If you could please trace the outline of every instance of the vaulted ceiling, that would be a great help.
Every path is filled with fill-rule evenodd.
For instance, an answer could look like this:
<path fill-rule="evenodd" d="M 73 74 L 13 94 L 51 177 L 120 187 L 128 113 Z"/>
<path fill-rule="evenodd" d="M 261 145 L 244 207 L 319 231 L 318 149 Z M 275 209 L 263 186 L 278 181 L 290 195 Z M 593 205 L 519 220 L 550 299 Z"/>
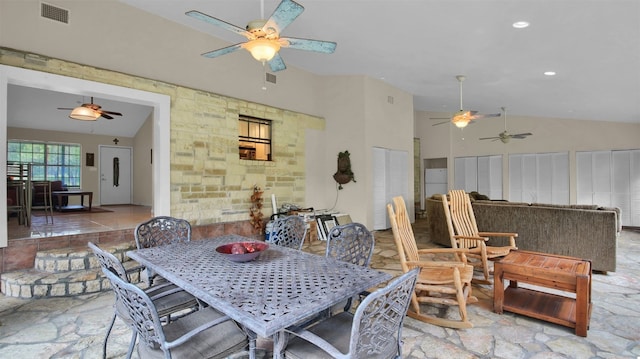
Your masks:
<path fill-rule="evenodd" d="M 283 48 L 279 51 L 287 67 L 295 67 L 320 75 L 364 75 L 384 81 L 413 95 L 415 110 L 449 113 L 459 110 L 460 94 L 456 75 L 466 75 L 463 85 L 463 108 L 484 113 L 499 113 L 501 107 L 507 107 L 510 115 L 640 123 L 640 1 L 634 0 L 490 0 L 340 0 L 296 0 L 306 9 L 282 34 L 287 36 L 335 41 L 338 45 L 334 54 L 328 55 Z M 32 111 L 26 118 L 48 118 L 47 125 L 61 131 L 102 133 L 119 136 L 133 135 L 148 116 L 150 108 L 95 98 L 95 102 L 107 109 L 124 113 L 127 120 L 90 122 L 68 121 L 68 112 L 55 110 L 53 115 L 50 110 L 59 107 L 74 107 L 91 99 L 72 94 L 58 94 L 48 91 L 11 86 L 9 90 L 10 102 L 9 111 Z M 250 20 L 270 16 L 281 0 L 162 0 L 119 0 L 124 3 L 233 44 L 246 41 L 242 36 L 184 15 L 186 11 L 197 10 L 243 28 Z M 185 40 L 193 57 L 217 48 L 203 48 L 201 44 L 190 44 Z M 517 21 L 527 21 L 531 26 L 517 30 L 511 25 Z M 241 50 L 223 56 L 234 57 L 251 56 L 245 51 Z M 544 71 L 555 71 L 556 76 L 544 76 Z M 48 109 L 48 113 L 37 113 L 37 109 Z M 44 106 L 29 106 L 36 101 Z"/>
<path fill-rule="evenodd" d="M 383 80 L 414 95 L 414 105 L 417 110 L 452 112 L 459 110 L 459 88 L 455 75 L 466 75 L 463 90 L 463 108 L 496 114 L 504 106 L 514 115 L 581 119 L 640 123 L 640 1 L 634 0 L 522 0 L 518 1 L 506 0 L 393 0 L 296 0 L 306 9 L 282 34 L 287 36 L 335 41 L 338 45 L 335 54 L 328 55 L 283 48 L 281 54 L 287 66 L 294 66 L 320 75 L 366 75 Z M 186 16 L 184 12 L 195 9 L 242 28 L 251 20 L 270 16 L 281 0 L 169 0 L 159 1 L 137 0 L 120 1 L 234 44 L 245 41 L 245 37 Z M 195 56 L 215 49 L 194 46 L 192 50 Z M 517 30 L 511 25 L 517 21 L 527 21 L 531 26 Z M 242 50 L 224 56 L 251 56 Z M 544 71 L 555 71 L 556 76 L 544 76 Z"/>

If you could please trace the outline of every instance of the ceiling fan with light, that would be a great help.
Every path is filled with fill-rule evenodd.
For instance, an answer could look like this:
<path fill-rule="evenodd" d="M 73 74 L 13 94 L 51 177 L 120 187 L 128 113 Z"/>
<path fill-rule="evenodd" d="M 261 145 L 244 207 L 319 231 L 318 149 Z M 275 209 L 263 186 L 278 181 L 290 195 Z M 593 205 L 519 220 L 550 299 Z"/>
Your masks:
<path fill-rule="evenodd" d="M 504 143 L 508 143 L 512 139 L 523 139 L 527 137 L 532 135 L 532 133 L 527 133 L 511 134 L 507 131 L 506 122 L 506 108 L 502 106 L 502 110 L 504 119 L 504 131 L 498 134 L 498 136 L 492 137 L 478 138 L 481 140 L 490 140 L 495 141 L 499 140 Z"/>
<path fill-rule="evenodd" d="M 462 84 L 466 77 L 462 75 L 457 75 L 456 78 L 459 82 L 460 98 L 460 110 L 455 113 L 451 118 L 431 118 L 437 120 L 442 120 L 446 119 L 447 121 L 440 122 L 432 125 L 434 126 L 444 124 L 449 122 L 449 121 L 459 128 L 464 128 L 470 123 L 477 119 L 484 118 L 495 117 L 499 117 L 501 114 L 478 114 L 478 111 L 471 111 L 463 109 L 462 93 Z"/>
<path fill-rule="evenodd" d="M 102 110 L 101 106 L 93 103 L 93 97 L 91 97 L 91 103 L 84 103 L 78 107 L 72 108 L 57 108 L 60 110 L 71 110 L 69 117 L 76 120 L 93 121 L 97 120 L 100 116 L 109 120 L 115 118 L 111 116 L 122 116 L 122 113 L 110 111 Z"/>
<path fill-rule="evenodd" d="M 280 37 L 281 32 L 299 16 L 304 10 L 303 6 L 291 0 L 282 0 L 268 20 L 262 19 L 250 21 L 244 29 L 196 10 L 187 11 L 186 15 L 236 33 L 247 38 L 247 42 L 236 44 L 202 54 L 203 57 L 213 58 L 230 53 L 242 48 L 250 52 L 255 59 L 263 63 L 268 63 L 272 71 L 277 72 L 286 69 L 284 62 L 279 53 L 280 48 L 288 48 L 323 53 L 334 53 L 336 46 L 335 42 L 288 37 Z"/>

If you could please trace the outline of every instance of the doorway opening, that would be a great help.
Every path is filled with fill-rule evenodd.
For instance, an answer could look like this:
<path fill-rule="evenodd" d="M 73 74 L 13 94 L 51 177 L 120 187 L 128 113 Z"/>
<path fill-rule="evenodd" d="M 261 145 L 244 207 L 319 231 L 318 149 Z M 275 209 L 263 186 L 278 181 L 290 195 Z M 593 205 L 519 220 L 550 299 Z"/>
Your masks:
<path fill-rule="evenodd" d="M 82 96 L 96 96 L 117 101 L 134 103 L 153 107 L 153 149 L 152 156 L 153 170 L 153 196 L 152 211 L 153 215 L 170 215 L 170 172 L 169 161 L 161 161 L 170 157 L 170 96 L 91 81 L 68 77 L 37 71 L 3 65 L 0 65 L 0 127 L 6 130 L 0 132 L 0 143 L 6 144 L 7 113 L 8 105 L 7 97 L 9 84 L 70 93 L 75 93 Z M 0 172 L 0 186 L 6 187 L 6 163 L 7 159 L 6 146 L 3 145 L 0 151 L 0 160 L 2 164 Z M 7 247 L 7 221 L 0 221 L 0 247 Z M 6 191 L 0 191 L 0 213 L 6 213 L 7 197 Z"/>

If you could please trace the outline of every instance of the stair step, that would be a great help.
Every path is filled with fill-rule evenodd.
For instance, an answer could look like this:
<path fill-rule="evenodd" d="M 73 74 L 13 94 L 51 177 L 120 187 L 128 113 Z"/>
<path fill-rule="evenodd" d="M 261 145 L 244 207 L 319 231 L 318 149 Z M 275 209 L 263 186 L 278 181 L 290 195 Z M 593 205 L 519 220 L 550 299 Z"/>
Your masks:
<path fill-rule="evenodd" d="M 86 248 L 67 248 L 37 251 L 35 261 L 35 269 L 42 272 L 55 273 L 71 271 L 95 269 L 101 268 L 96 257 L 88 247 Z M 123 263 L 130 260 L 125 254 L 129 250 L 135 249 L 135 245 L 131 243 L 120 243 L 108 246 L 99 246 L 103 249 L 113 254 Z"/>
<path fill-rule="evenodd" d="M 23 298 L 62 297 L 93 293 L 111 289 L 108 281 L 103 275 L 95 255 L 87 248 L 71 248 L 40 251 L 36 254 L 35 268 L 3 273 L 0 279 L 0 291 L 7 296 Z M 125 243 L 109 246 L 101 246 L 101 248 L 114 254 L 124 264 L 125 268 L 132 268 L 138 264 L 126 256 L 126 251 L 136 248 L 134 244 Z M 135 283 L 140 281 L 139 273 L 133 272 L 130 280 Z"/>

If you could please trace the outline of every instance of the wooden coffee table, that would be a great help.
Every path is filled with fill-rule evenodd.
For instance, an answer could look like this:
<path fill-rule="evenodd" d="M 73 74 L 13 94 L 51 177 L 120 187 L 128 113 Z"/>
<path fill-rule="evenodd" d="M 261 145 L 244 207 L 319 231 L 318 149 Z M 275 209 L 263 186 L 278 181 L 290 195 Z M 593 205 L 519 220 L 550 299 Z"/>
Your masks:
<path fill-rule="evenodd" d="M 56 210 L 60 211 L 71 210 L 86 210 L 91 211 L 92 206 L 92 202 L 93 192 L 89 191 L 77 190 L 69 190 L 67 191 L 52 191 L 52 196 L 57 197 L 57 203 Z M 72 205 L 62 206 L 62 198 L 71 196 L 79 196 L 81 204 L 79 205 Z M 88 208 L 84 206 L 84 198 L 86 195 L 88 198 Z"/>
<path fill-rule="evenodd" d="M 501 314 L 505 310 L 569 327 L 575 328 L 576 335 L 586 337 L 591 314 L 591 261 L 565 256 L 517 250 L 513 250 L 504 258 L 494 263 L 494 312 Z M 518 282 L 526 283 L 565 292 L 575 293 L 568 296 L 550 293 L 541 290 L 518 287 Z M 504 290 L 504 280 L 510 280 L 509 286 Z"/>

